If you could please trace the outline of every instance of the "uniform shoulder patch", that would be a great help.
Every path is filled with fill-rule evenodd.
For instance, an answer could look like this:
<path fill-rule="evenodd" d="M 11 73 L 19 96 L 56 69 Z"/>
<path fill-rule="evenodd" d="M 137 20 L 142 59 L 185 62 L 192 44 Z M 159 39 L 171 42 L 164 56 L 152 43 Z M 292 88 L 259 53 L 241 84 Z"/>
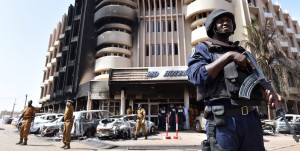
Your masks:
<path fill-rule="evenodd" d="M 196 49 L 194 46 L 192 49 L 191 57 L 195 57 L 194 56 Z"/>

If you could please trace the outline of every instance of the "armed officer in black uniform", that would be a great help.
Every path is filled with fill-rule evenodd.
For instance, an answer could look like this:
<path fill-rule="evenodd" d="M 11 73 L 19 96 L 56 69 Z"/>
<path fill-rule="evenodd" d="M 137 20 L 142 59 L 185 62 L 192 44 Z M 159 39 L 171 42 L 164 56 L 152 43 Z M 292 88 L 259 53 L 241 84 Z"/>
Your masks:
<path fill-rule="evenodd" d="M 181 130 L 179 131 L 183 130 L 183 126 L 185 119 L 184 110 L 180 104 L 179 107 L 177 109 L 178 125 L 178 130 Z"/>
<path fill-rule="evenodd" d="M 171 109 L 171 110 L 169 114 L 170 115 L 169 117 L 170 123 L 169 121 L 170 129 L 173 131 L 177 130 L 176 129 L 176 121 L 177 111 L 173 104 L 170 105 Z"/>
<path fill-rule="evenodd" d="M 167 121 L 165 121 L 167 113 L 167 112 L 164 106 L 161 108 L 160 109 L 158 113 L 159 121 L 159 129 L 161 130 L 165 130 L 166 123 L 165 122 Z"/>
<path fill-rule="evenodd" d="M 188 76 L 191 83 L 197 86 L 197 100 L 207 100 L 207 105 L 205 111 L 207 114 L 207 120 L 206 129 L 209 145 L 202 145 L 205 146 L 209 146 L 210 150 L 217 151 L 229 150 L 240 151 L 265 151 L 260 120 L 255 106 L 258 106 L 262 100 L 266 100 L 274 106 L 274 103 L 281 103 L 281 96 L 269 90 L 264 90 L 259 83 L 253 90 L 249 101 L 239 98 L 238 92 L 245 79 L 252 74 L 252 65 L 242 53 L 246 51 L 243 47 L 239 46 L 239 42 L 230 42 L 229 37 L 233 34 L 236 27 L 234 16 L 231 12 L 220 9 L 212 12 L 206 19 L 205 26 L 207 34 L 210 39 L 195 46 L 192 54 L 188 60 L 188 68 L 186 73 Z"/>

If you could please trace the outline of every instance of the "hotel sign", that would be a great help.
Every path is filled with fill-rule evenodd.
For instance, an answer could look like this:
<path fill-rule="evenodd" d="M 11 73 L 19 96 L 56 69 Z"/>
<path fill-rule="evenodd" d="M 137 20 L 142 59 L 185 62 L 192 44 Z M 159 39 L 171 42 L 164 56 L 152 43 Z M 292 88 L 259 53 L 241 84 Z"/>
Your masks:
<path fill-rule="evenodd" d="M 146 75 L 147 78 L 155 80 L 168 80 L 166 79 L 174 80 L 178 79 L 186 80 L 187 78 L 185 72 L 187 68 L 185 67 L 170 67 L 152 68 L 150 67 Z"/>

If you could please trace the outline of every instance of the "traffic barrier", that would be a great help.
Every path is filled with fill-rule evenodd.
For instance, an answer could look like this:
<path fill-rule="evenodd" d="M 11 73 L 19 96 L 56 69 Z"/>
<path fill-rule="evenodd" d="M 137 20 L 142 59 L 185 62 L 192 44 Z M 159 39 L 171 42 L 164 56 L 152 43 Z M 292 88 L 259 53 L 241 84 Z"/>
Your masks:
<path fill-rule="evenodd" d="M 171 139 L 171 136 L 168 136 L 168 116 L 166 116 L 166 134 L 165 139 Z"/>
<path fill-rule="evenodd" d="M 178 116 L 176 116 L 176 136 L 173 136 L 173 139 L 178 139 Z"/>

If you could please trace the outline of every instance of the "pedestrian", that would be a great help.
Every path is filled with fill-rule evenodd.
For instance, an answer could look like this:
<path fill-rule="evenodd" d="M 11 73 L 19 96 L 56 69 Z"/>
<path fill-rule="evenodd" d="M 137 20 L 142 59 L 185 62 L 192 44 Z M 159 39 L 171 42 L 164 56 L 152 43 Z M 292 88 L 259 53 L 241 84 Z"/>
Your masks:
<path fill-rule="evenodd" d="M 27 145 L 28 135 L 28 134 L 30 130 L 31 125 L 32 121 L 34 124 L 35 113 L 35 109 L 32 105 L 32 100 L 30 100 L 29 102 L 28 100 L 28 105 L 24 110 L 20 118 L 19 119 L 19 123 L 22 118 L 23 118 L 22 127 L 21 125 L 20 134 L 20 140 L 17 144 L 16 142 L 17 145 L 21 144 L 23 145 Z M 24 138 L 24 143 L 23 141 Z"/>
<path fill-rule="evenodd" d="M 183 106 L 185 118 L 186 119 L 184 123 L 184 128 L 185 130 L 189 130 L 190 128 L 189 114 L 188 109 L 186 106 Z"/>
<path fill-rule="evenodd" d="M 66 107 L 66 108 L 63 119 L 64 119 L 64 125 L 63 136 L 63 140 L 62 140 L 64 144 L 61 148 L 68 149 L 70 149 L 71 136 L 71 132 L 73 124 L 73 115 L 74 109 L 72 105 L 73 101 L 71 100 L 67 100 Z"/>
<path fill-rule="evenodd" d="M 158 113 L 159 121 L 159 129 L 161 130 L 165 130 L 165 127 L 166 123 L 165 125 L 166 113 L 167 113 L 164 106 L 161 108 L 160 109 Z"/>
<path fill-rule="evenodd" d="M 127 115 L 133 114 L 132 113 L 132 106 L 130 104 L 126 111 Z"/>
<path fill-rule="evenodd" d="M 144 108 L 143 109 L 142 104 L 138 104 L 137 116 L 138 118 L 136 122 L 136 131 L 135 135 L 134 140 L 137 140 L 138 135 L 139 137 L 140 132 L 140 128 L 142 128 L 144 136 L 145 136 L 145 139 L 147 139 L 147 133 L 145 125 L 145 120 L 146 112 Z"/>
<path fill-rule="evenodd" d="M 259 85 L 253 89 L 250 100 L 243 100 L 238 98 L 238 92 L 242 82 L 250 75 L 252 74 L 252 67 L 250 62 L 248 62 L 246 56 L 242 54 L 246 50 L 242 47 L 238 45 L 238 42 L 230 42 L 229 37 L 234 33 L 236 26 L 234 16 L 231 12 L 220 9 L 212 12 L 206 19 L 205 26 L 207 34 L 210 39 L 195 46 L 192 54 L 188 59 L 188 68 L 186 73 L 188 76 L 191 83 L 197 86 L 197 98 L 199 101 L 204 99 L 209 100 L 205 110 L 207 117 L 206 131 L 210 149 L 215 151 L 224 150 L 247 151 L 265 151 L 261 125 L 260 119 L 255 106 L 259 105 L 263 99 L 272 100 L 272 96 L 269 90 L 265 90 Z M 282 98 L 277 93 L 273 93 L 273 96 L 277 95 L 273 101 L 280 103 Z"/>
<path fill-rule="evenodd" d="M 179 105 L 179 107 L 177 109 L 178 125 L 178 130 L 181 130 L 179 131 L 183 130 L 183 126 L 185 119 L 184 111 L 181 105 Z"/>
<path fill-rule="evenodd" d="M 171 110 L 169 114 L 170 115 L 169 118 L 170 129 L 173 131 L 175 131 L 176 127 L 176 121 L 177 111 L 173 104 L 170 105 Z"/>

